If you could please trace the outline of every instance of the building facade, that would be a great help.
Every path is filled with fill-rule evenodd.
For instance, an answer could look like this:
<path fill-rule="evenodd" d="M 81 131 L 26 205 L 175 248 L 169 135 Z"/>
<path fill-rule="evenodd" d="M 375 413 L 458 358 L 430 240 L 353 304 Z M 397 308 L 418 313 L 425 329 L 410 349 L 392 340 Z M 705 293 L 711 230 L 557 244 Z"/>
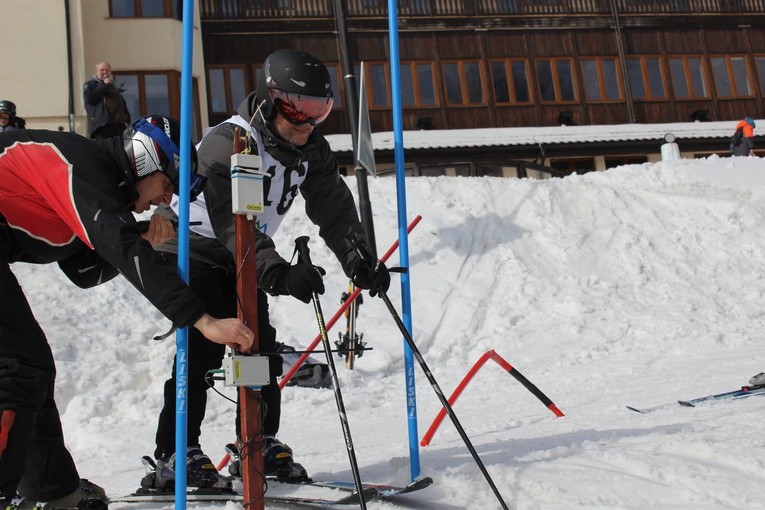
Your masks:
<path fill-rule="evenodd" d="M 401 98 L 404 130 L 411 135 L 424 130 L 507 129 L 513 144 L 413 147 L 407 162 L 412 174 L 519 175 L 515 161 L 539 162 L 562 172 L 600 170 L 618 164 L 658 159 L 662 137 L 626 142 L 622 136 L 590 143 L 561 138 L 541 144 L 537 138 L 517 136 L 526 128 L 639 125 L 731 122 L 731 128 L 742 116 L 765 119 L 765 0 L 398 0 L 398 13 Z M 30 127 L 86 132 L 86 121 L 81 89 L 99 60 L 108 60 L 125 91 L 132 117 L 149 113 L 180 114 L 181 0 L 4 0 L 5 14 L 2 99 L 13 100 Z M 319 129 L 336 143 L 341 164 L 352 168 L 354 156 L 342 136 L 349 136 L 348 90 L 363 70 L 372 132 L 387 133 L 393 128 L 387 0 L 196 0 L 194 30 L 194 132 L 197 139 L 206 126 L 225 120 L 253 87 L 265 56 L 282 47 L 300 48 L 321 58 L 331 71 L 336 98 L 334 111 Z M 683 129 L 690 138 L 677 140 L 685 157 L 727 153 L 728 133 L 715 129 Z M 379 170 L 393 167 L 393 151 L 376 149 Z M 343 62 L 350 62 L 354 70 L 345 70 Z"/>
<path fill-rule="evenodd" d="M 398 0 L 399 49 L 404 130 L 438 130 L 589 125 L 654 124 L 703 121 L 736 121 L 744 116 L 765 117 L 765 0 Z M 261 63 L 270 52 L 281 47 L 297 47 L 314 54 L 327 63 L 335 81 L 336 110 L 321 128 L 325 134 L 348 133 L 341 54 L 348 51 L 356 76 L 363 61 L 366 83 L 365 91 L 373 132 L 392 131 L 387 0 L 302 0 L 224 1 L 207 0 L 201 3 L 205 61 L 211 99 L 209 115 L 212 121 L 223 120 L 254 83 Z M 595 160 L 583 144 L 552 146 L 543 154 L 531 144 L 513 157 L 543 160 L 568 172 L 595 169 Z M 451 151 L 450 160 L 467 162 L 472 175 L 497 174 L 497 152 L 508 148 L 494 147 L 481 151 Z M 660 139 L 619 151 L 618 140 L 599 148 L 611 154 L 610 163 L 643 161 L 659 153 Z M 684 141 L 690 154 L 726 153 L 728 136 Z M 438 173 L 439 156 L 422 151 L 417 155 Z M 337 15 L 341 14 L 346 26 L 347 44 L 342 48 Z M 486 153 L 492 161 L 481 161 L 478 152 Z M 336 5 L 344 6 L 346 13 L 335 12 Z"/>

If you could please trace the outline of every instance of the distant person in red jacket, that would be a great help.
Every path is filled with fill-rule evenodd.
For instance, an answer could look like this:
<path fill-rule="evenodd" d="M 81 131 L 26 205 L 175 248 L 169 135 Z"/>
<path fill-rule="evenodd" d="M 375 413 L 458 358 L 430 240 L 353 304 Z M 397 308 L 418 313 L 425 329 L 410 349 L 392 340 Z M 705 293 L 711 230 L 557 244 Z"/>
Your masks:
<path fill-rule="evenodd" d="M 82 289 L 96 286 L 121 274 L 177 327 L 194 326 L 208 340 L 248 352 L 253 342 L 253 332 L 236 318 L 213 319 L 202 302 L 152 246 L 167 240 L 175 234 L 172 224 L 156 215 L 151 218 L 147 232 L 142 234 L 133 213 L 147 212 L 150 206 L 169 201 L 179 186 L 180 127 L 174 120 L 159 115 L 139 119 L 118 137 L 106 140 L 90 140 L 77 134 L 37 130 L 18 130 L 0 133 L 0 508 L 36 508 L 105 510 L 108 501 L 102 488 L 81 478 L 66 446 L 54 395 L 56 368 L 51 348 L 10 266 L 18 262 L 44 264 L 56 262 L 67 277 Z M 189 183 L 191 197 L 198 195 L 205 180 L 193 171 Z M 93 349 L 94 345 L 84 344 L 83 349 Z"/>
<path fill-rule="evenodd" d="M 730 149 L 732 156 L 755 156 L 753 138 L 756 125 L 755 121 L 749 117 L 745 117 L 744 119 L 740 120 L 736 126 L 736 130 L 731 141 Z"/>

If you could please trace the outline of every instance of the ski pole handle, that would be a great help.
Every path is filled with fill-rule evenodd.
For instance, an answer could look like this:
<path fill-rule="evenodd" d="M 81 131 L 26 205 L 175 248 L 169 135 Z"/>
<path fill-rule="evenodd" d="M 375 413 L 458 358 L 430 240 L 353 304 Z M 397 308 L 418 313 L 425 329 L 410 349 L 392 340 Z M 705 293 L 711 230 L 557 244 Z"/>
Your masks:
<path fill-rule="evenodd" d="M 310 250 L 308 246 L 308 242 L 310 238 L 307 236 L 301 236 L 295 239 L 295 250 L 298 256 L 298 263 L 302 263 L 312 265 L 310 254 Z"/>
<path fill-rule="evenodd" d="M 374 265 L 373 269 L 375 273 L 379 270 L 379 268 L 381 261 L 373 257 L 366 248 L 359 240 L 357 236 L 353 235 L 348 235 L 346 239 L 362 260 L 368 264 L 366 265 L 372 266 L 374 260 Z"/>

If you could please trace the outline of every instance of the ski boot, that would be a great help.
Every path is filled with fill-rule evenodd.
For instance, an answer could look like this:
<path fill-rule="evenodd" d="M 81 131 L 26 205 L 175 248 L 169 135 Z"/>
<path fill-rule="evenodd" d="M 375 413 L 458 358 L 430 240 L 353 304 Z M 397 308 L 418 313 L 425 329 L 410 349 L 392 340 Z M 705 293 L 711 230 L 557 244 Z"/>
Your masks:
<path fill-rule="evenodd" d="M 754 387 L 759 386 L 765 386 L 765 372 L 761 372 L 751 377 L 750 382 L 749 380 L 749 385 Z"/>
<path fill-rule="evenodd" d="M 192 446 L 187 449 L 186 463 L 188 487 L 226 489 L 231 488 L 231 480 L 227 477 L 220 475 L 209 457 L 197 446 Z M 160 458 L 155 462 L 149 456 L 142 459 L 148 471 L 141 482 L 141 487 L 148 489 L 155 489 L 163 491 L 172 491 L 174 487 L 175 475 L 176 455 L 172 454 L 168 459 Z"/>
<path fill-rule="evenodd" d="M 287 386 L 294 386 L 320 388 L 329 388 L 331 384 L 328 365 L 317 360 L 310 356 L 304 360 L 301 367 L 294 373 Z M 295 348 L 282 343 L 277 343 L 277 352 L 281 355 L 283 362 L 283 371 L 286 373 L 297 361 L 302 356 L 297 353 Z"/>
<path fill-rule="evenodd" d="M 311 478 L 307 474 L 306 470 L 301 464 L 294 462 L 292 455 L 292 450 L 273 436 L 265 436 L 263 450 L 264 473 L 266 477 L 273 478 L 281 482 L 292 483 L 310 482 Z M 229 444 L 225 446 L 227 451 L 231 456 L 232 460 L 229 466 L 229 474 L 235 478 L 242 478 L 241 463 L 239 448 L 233 444 Z"/>
<path fill-rule="evenodd" d="M 296 483 L 310 481 L 305 469 L 301 464 L 294 462 L 291 448 L 280 441 L 274 436 L 265 436 L 263 448 L 264 475 L 274 477 L 281 482 Z"/>
<path fill-rule="evenodd" d="M 109 499 L 102 488 L 85 479 L 81 479 L 78 488 L 72 493 L 68 495 L 54 500 L 46 501 L 37 501 L 19 496 L 9 497 L 10 496 L 0 497 L 3 510 L 108 510 Z"/>

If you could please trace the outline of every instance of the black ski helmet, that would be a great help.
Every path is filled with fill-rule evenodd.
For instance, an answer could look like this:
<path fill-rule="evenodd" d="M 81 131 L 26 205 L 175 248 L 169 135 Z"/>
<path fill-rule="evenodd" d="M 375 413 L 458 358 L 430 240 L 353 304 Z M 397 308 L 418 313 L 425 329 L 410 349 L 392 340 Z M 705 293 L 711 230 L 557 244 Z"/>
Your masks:
<path fill-rule="evenodd" d="M 16 116 L 16 106 L 13 102 L 6 100 L 0 100 L 0 112 L 4 112 L 10 114 L 12 118 Z"/>
<path fill-rule="evenodd" d="M 136 177 L 139 180 L 157 171 L 161 172 L 169 178 L 174 188 L 175 193 L 179 195 L 180 165 L 180 126 L 178 122 L 171 118 L 159 115 L 150 115 L 138 119 L 125 130 L 123 134 L 124 148 Z M 207 179 L 196 173 L 197 157 L 195 148 L 192 142 L 191 149 L 191 157 L 190 196 L 192 201 L 202 190 Z"/>
<path fill-rule="evenodd" d="M 266 120 L 271 121 L 277 110 L 289 121 L 294 124 L 309 124 L 316 125 L 325 120 L 331 111 L 333 103 L 333 94 L 329 72 L 324 64 L 317 58 L 300 50 L 290 49 L 283 49 L 276 51 L 267 57 L 264 63 L 259 82 L 260 95 L 270 103 L 263 113 Z"/>

